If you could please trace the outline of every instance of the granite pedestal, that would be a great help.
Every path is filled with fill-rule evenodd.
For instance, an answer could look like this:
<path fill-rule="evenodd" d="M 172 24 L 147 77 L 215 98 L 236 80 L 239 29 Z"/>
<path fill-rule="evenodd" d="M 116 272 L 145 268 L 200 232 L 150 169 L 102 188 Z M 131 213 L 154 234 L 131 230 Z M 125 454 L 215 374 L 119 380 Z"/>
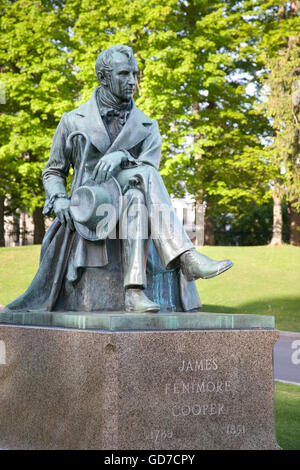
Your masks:
<path fill-rule="evenodd" d="M 274 420 L 273 346 L 280 335 L 274 328 L 274 317 L 249 315 L 189 314 L 174 314 L 132 315 L 122 313 L 96 314 L 30 312 L 23 314 L 1 312 L 0 317 L 0 449 L 55 449 L 172 450 L 221 449 L 277 449 Z"/>

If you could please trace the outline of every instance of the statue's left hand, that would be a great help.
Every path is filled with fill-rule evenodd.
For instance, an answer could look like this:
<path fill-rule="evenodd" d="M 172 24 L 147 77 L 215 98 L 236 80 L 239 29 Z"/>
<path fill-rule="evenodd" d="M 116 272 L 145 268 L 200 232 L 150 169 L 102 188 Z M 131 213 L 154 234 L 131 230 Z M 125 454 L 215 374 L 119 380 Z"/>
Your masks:
<path fill-rule="evenodd" d="M 99 184 L 106 181 L 111 177 L 113 172 L 116 168 L 121 166 L 122 161 L 126 158 L 125 153 L 121 151 L 117 151 L 103 156 L 98 163 L 95 168 L 92 175 L 92 179 Z"/>

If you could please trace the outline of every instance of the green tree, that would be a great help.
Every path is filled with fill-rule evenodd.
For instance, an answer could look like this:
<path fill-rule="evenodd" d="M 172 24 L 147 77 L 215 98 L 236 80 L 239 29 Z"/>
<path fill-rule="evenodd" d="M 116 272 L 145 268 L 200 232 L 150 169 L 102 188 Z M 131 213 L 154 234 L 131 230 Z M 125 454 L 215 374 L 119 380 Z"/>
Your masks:
<path fill-rule="evenodd" d="M 130 44 L 133 48 L 140 67 L 138 105 L 151 117 L 158 120 L 163 137 L 163 158 L 161 172 L 170 192 L 180 196 L 188 191 L 196 196 L 197 202 L 207 201 L 207 219 L 212 229 L 206 240 L 213 244 L 213 216 L 225 210 L 235 211 L 237 206 L 244 200 L 261 201 L 268 197 L 268 164 L 260 138 L 267 134 L 268 121 L 254 107 L 255 95 L 247 92 L 249 83 L 255 83 L 257 94 L 260 86 L 257 76 L 262 66 L 257 55 L 258 25 L 250 19 L 258 2 L 244 1 L 153 0 L 150 4 L 141 0 L 124 1 L 121 5 L 109 0 L 100 4 L 96 0 L 82 1 L 67 1 L 67 9 L 74 18 L 74 31 L 78 46 L 74 52 L 74 61 L 78 66 L 78 77 L 83 81 L 82 100 L 87 99 L 96 83 L 94 65 L 96 55 L 105 48 L 116 43 Z"/>
<path fill-rule="evenodd" d="M 179 196 L 188 191 L 196 196 L 197 202 L 207 202 L 207 227 L 212 227 L 206 241 L 213 243 L 214 217 L 226 211 L 234 215 L 242 203 L 263 202 L 270 197 L 268 182 L 273 169 L 269 152 L 264 147 L 262 142 L 271 132 L 267 119 L 254 105 L 262 85 L 260 77 L 264 70 L 262 48 L 272 48 L 272 40 L 265 46 L 260 46 L 265 36 L 274 34 L 271 27 L 276 9 L 266 1 L 263 8 L 258 0 L 229 1 L 221 0 L 154 0 L 150 3 L 143 0 L 126 0 L 120 4 L 112 0 L 71 0 L 59 1 L 0 0 L 2 13 L 0 53 L 1 79 L 6 85 L 7 102 L 2 108 L 0 132 L 1 143 L 0 160 L 5 186 L 2 195 L 10 194 L 10 208 L 29 208 L 32 212 L 41 207 L 44 196 L 40 176 L 41 169 L 47 158 L 54 130 L 62 113 L 86 100 L 97 83 L 94 67 L 96 57 L 99 52 L 113 44 L 131 44 L 138 61 L 140 70 L 137 103 L 150 117 L 158 120 L 163 137 L 163 157 L 161 171 L 170 192 Z"/>
<path fill-rule="evenodd" d="M 52 138 L 57 124 L 63 112 L 72 109 L 78 89 L 73 67 L 68 58 L 72 38 L 69 33 L 69 22 L 63 11 L 63 2 L 57 1 L 1 0 L 0 7 L 1 11 L 0 26 L 1 31 L 0 54 L 1 81 L 5 86 L 6 102 L 1 104 L 0 127 L 1 146 L 0 151 L 0 177 L 4 183 L 1 187 L 1 196 L 8 197 L 7 211 L 12 213 L 19 209 L 33 213 L 35 225 L 35 241 L 40 242 L 44 232 L 42 210 L 44 195 L 41 178 L 41 171 L 48 156 Z"/>
<path fill-rule="evenodd" d="M 268 202 L 263 204 L 257 204 L 254 202 L 247 203 L 239 207 L 239 213 L 236 213 L 234 217 L 228 213 L 223 213 L 216 217 L 216 245 L 234 245 L 242 246 L 265 245 L 269 243 L 272 237 L 272 224 L 273 214 L 272 199 Z M 287 244 L 289 240 L 288 208 L 287 203 L 282 203 L 283 231 L 283 239 Z"/>
<path fill-rule="evenodd" d="M 262 56 L 267 72 L 265 80 L 265 85 L 267 100 L 262 106 L 270 120 L 272 127 L 270 135 L 270 144 L 266 149 L 275 169 L 271 183 L 273 187 L 273 236 L 270 244 L 282 244 L 282 217 L 281 206 L 284 198 L 289 202 L 291 243 L 300 245 L 300 233 L 298 229 L 300 225 L 300 169 L 297 163 L 300 147 L 300 78 L 300 69 L 299 65 L 300 51 L 300 29 L 299 4 L 297 0 L 288 2 L 263 2 L 262 7 L 263 14 L 267 19 L 266 33 L 263 37 L 261 42 Z"/>

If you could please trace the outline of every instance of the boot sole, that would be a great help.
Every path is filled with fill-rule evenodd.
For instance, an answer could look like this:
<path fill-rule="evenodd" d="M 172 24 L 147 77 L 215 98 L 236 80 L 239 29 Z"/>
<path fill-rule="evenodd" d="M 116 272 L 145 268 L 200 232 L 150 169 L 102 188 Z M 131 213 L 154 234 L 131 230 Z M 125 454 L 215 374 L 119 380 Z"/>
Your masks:
<path fill-rule="evenodd" d="M 231 263 L 224 267 L 222 269 L 207 276 L 201 276 L 197 277 L 191 276 L 193 277 L 188 276 L 183 272 L 187 280 L 187 281 L 191 281 L 196 280 L 201 278 L 202 279 L 209 279 L 217 276 L 223 273 L 229 269 L 235 264 L 231 262 Z"/>
<path fill-rule="evenodd" d="M 214 274 L 204 277 L 202 278 L 205 279 L 209 279 L 213 277 L 215 277 L 221 274 L 229 269 L 233 266 L 233 263 L 229 264 L 231 265 L 226 266 L 221 270 Z"/>
<path fill-rule="evenodd" d="M 153 307 L 154 308 L 148 307 L 150 308 L 146 309 L 137 310 L 125 308 L 125 311 L 128 313 L 155 313 L 159 311 L 160 309 L 161 308 L 157 308 Z"/>

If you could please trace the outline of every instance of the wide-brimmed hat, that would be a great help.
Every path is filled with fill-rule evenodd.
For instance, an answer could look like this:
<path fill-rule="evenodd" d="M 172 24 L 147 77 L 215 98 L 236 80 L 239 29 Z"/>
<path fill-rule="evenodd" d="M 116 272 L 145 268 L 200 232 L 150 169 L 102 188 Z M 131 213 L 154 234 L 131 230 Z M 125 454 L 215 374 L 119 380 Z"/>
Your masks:
<path fill-rule="evenodd" d="M 70 210 L 77 232 L 85 239 L 91 241 L 105 240 L 115 228 L 118 221 L 120 213 L 122 209 L 122 194 L 120 186 L 115 178 L 111 177 L 108 181 L 100 184 L 91 179 L 86 181 L 84 184 L 74 191 L 71 198 Z"/>

